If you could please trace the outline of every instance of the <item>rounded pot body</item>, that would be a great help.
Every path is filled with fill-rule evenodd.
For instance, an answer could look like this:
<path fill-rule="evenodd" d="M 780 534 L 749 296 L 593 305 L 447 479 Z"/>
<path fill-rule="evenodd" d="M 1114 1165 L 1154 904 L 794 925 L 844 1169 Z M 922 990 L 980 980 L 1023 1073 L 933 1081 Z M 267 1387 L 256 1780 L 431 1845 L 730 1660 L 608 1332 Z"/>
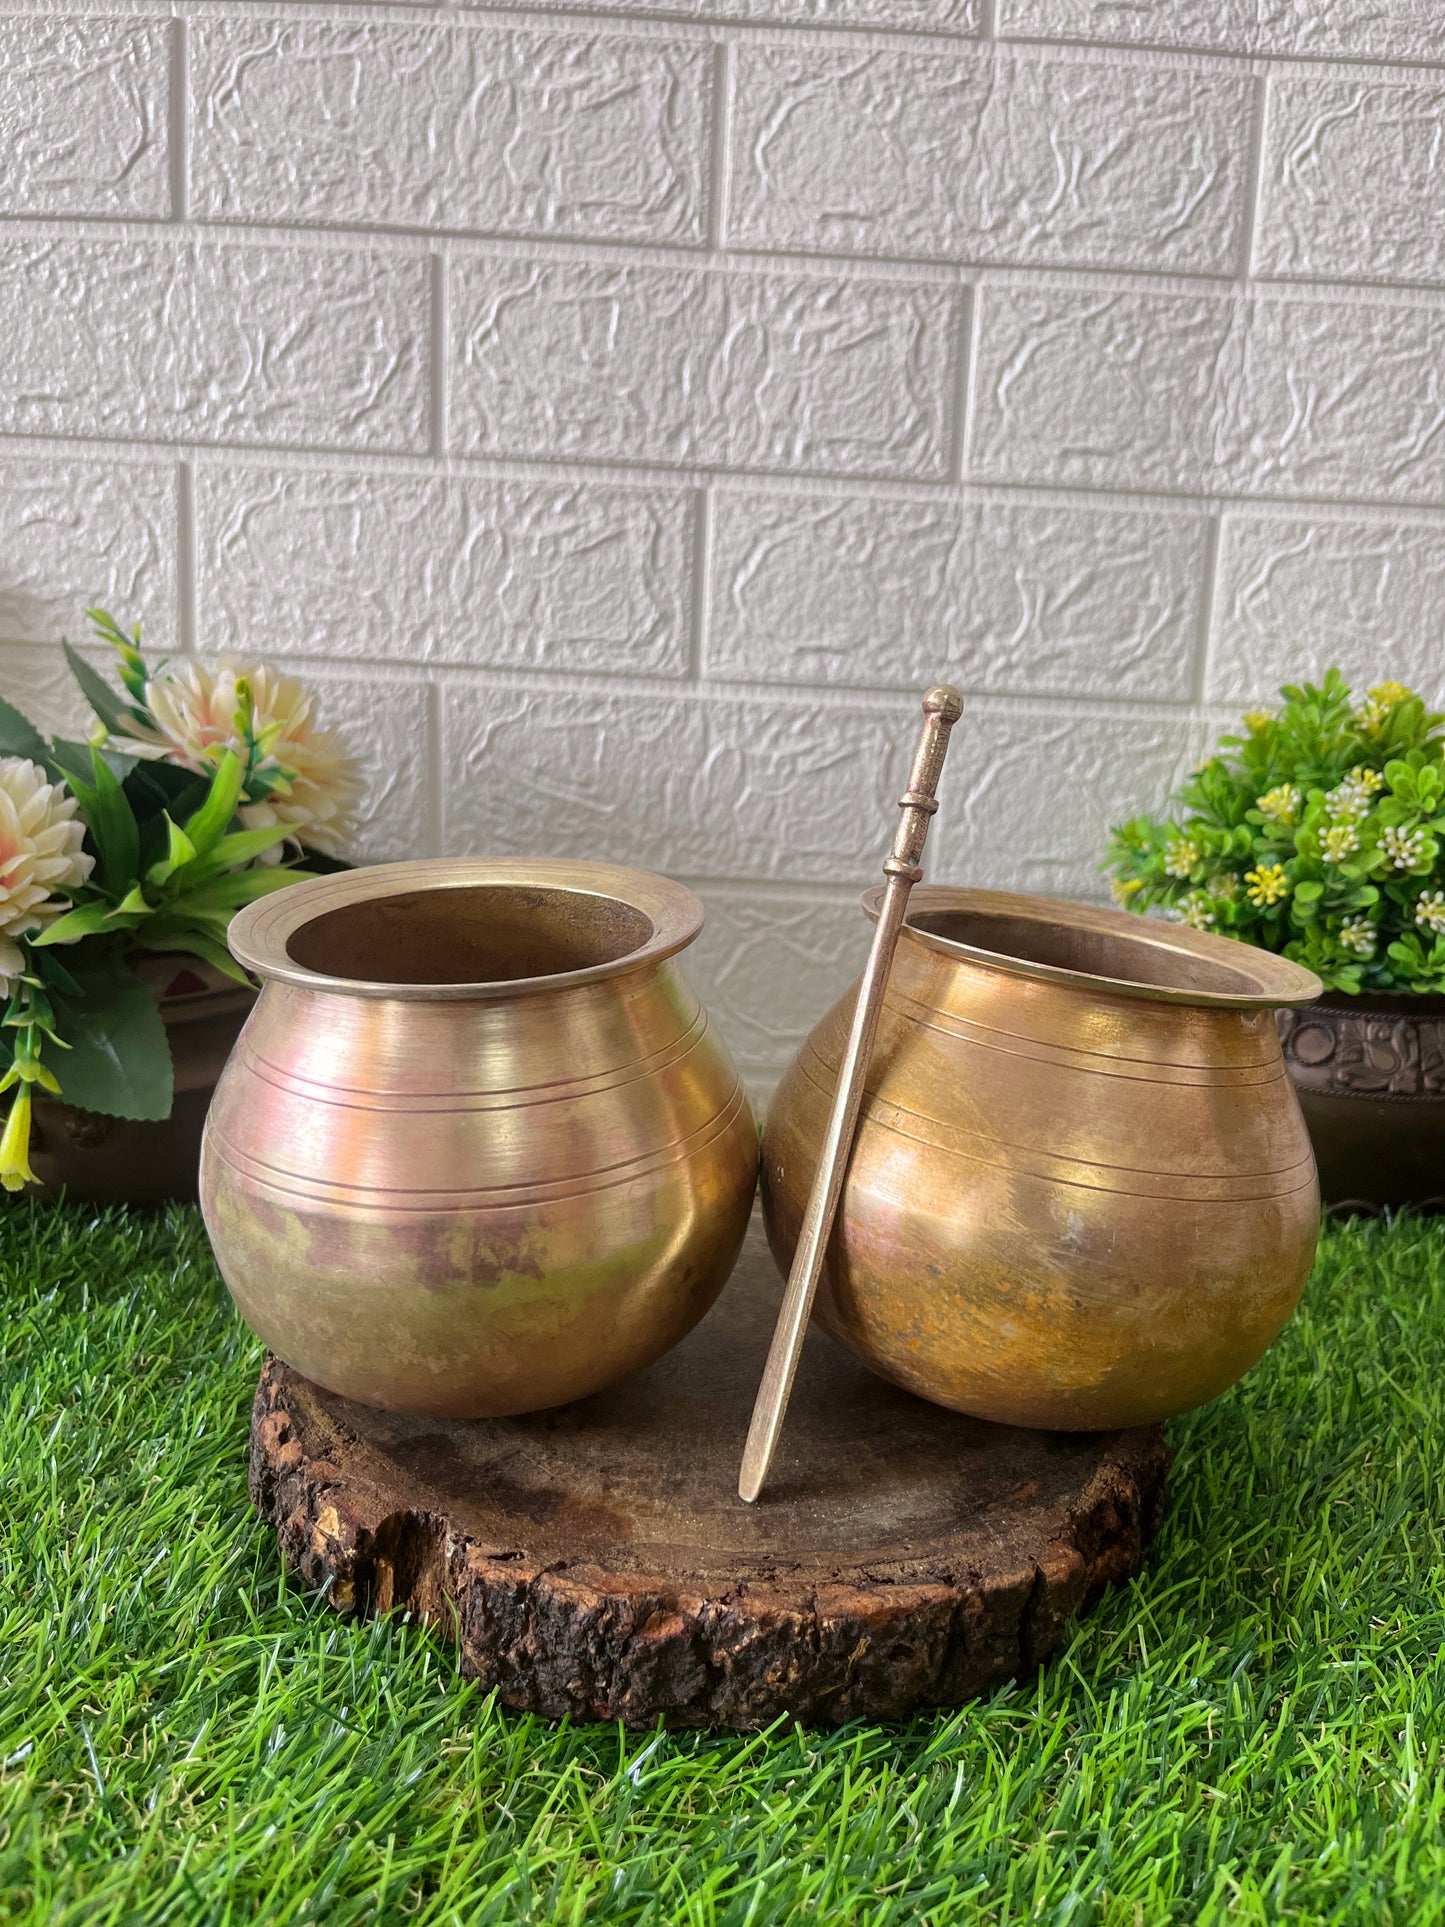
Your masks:
<path fill-rule="evenodd" d="M 888 987 L 859 1130 L 816 1307 L 817 1319 L 883 1376 L 935 1402 L 990 1420 L 1051 1429 L 1107 1429 L 1161 1420 L 1217 1395 L 1256 1361 L 1295 1307 L 1313 1263 L 1320 1204 L 1311 1145 L 1281 1056 L 1273 1007 L 1317 995 L 1319 981 L 1293 964 L 1227 940 L 1092 907 L 988 891 L 916 889 Z M 781 1267 L 791 1261 L 852 1008 L 850 991 L 815 1028 L 775 1093 L 763 1140 L 763 1195 L 770 1239 Z"/>
<path fill-rule="evenodd" d="M 1445 997 L 1391 993 L 1329 994 L 1306 1011 L 1281 1013 L 1280 1026 L 1285 1057 L 1314 1145 L 1324 1203 L 1339 1209 L 1375 1211 L 1405 1207 L 1438 1212 L 1445 1208 Z"/>
<path fill-rule="evenodd" d="M 600 864 L 465 861 L 397 864 L 300 883 L 242 913 L 232 926 L 232 948 L 267 981 L 215 1097 L 202 1150 L 202 1204 L 220 1267 L 242 1316 L 280 1357 L 323 1386 L 377 1407 L 445 1416 L 497 1416 L 554 1406 L 608 1386 L 663 1354 L 708 1310 L 733 1265 L 752 1205 L 758 1131 L 732 1061 L 673 959 L 702 925 L 693 895 L 664 879 Z"/>

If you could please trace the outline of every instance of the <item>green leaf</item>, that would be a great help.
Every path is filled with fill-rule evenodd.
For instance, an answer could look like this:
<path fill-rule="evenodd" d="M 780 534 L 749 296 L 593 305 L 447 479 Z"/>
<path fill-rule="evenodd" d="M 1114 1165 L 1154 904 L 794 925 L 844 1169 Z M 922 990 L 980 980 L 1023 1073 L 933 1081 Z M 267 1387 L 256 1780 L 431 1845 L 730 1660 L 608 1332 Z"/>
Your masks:
<path fill-rule="evenodd" d="M 142 719 L 130 704 L 125 704 L 109 684 L 66 640 L 62 645 L 66 661 L 82 692 L 94 712 L 107 730 L 124 736 L 130 723 Z"/>
<path fill-rule="evenodd" d="M 98 751 L 91 749 L 94 803 L 86 812 L 87 822 L 99 853 L 104 883 L 114 894 L 126 890 L 136 881 L 139 861 L 139 832 L 134 815 L 114 772 Z"/>
<path fill-rule="evenodd" d="M 185 882 L 197 884 L 242 867 L 276 846 L 290 834 L 290 825 L 279 824 L 263 828 L 238 832 L 225 836 L 216 843 L 208 856 L 198 859 L 186 869 Z"/>
<path fill-rule="evenodd" d="M 58 957 L 43 951 L 33 958 L 37 975 L 52 989 L 64 995 L 74 996 L 79 994 L 79 988 L 74 979 Z M 35 940 L 31 938 L 31 950 L 35 950 Z"/>
<path fill-rule="evenodd" d="M 0 700 L 0 755 L 22 757 L 43 766 L 48 765 L 51 759 L 50 745 L 23 713 L 7 702 Z"/>
<path fill-rule="evenodd" d="M 152 907 L 145 897 L 141 884 L 137 882 L 126 894 L 124 898 L 110 911 L 108 921 L 112 923 L 117 919 L 129 917 L 142 918 L 152 915 Z"/>
<path fill-rule="evenodd" d="M 210 778 L 167 760 L 147 758 L 138 760 L 125 780 L 125 785 L 138 821 L 149 820 L 165 811 L 177 822 L 184 825 L 209 792 Z"/>
<path fill-rule="evenodd" d="M 71 1048 L 62 1068 L 62 1096 L 66 1103 L 94 1112 L 138 1120 L 159 1120 L 170 1116 L 173 1096 L 173 1073 L 169 1042 L 156 1002 L 134 972 L 114 958 L 77 963 L 71 971 L 82 993 L 79 998 L 66 1000 L 57 1025 L 59 1036 Z"/>
<path fill-rule="evenodd" d="M 212 779 L 209 793 L 203 803 L 185 822 L 185 830 L 197 856 L 208 856 L 229 828 L 240 800 L 245 770 L 242 760 L 232 750 L 227 750 Z"/>
<path fill-rule="evenodd" d="M 110 644 L 119 657 L 119 672 L 122 683 L 132 698 L 138 715 L 144 715 L 147 672 L 140 650 L 141 628 L 138 622 L 131 636 L 127 636 L 112 616 L 106 611 L 98 607 L 85 611 L 100 639 Z"/>
<path fill-rule="evenodd" d="M 28 940 L 31 948 L 38 950 L 57 944 L 68 943 L 113 927 L 110 920 L 114 913 L 113 905 L 97 899 L 70 910 Z"/>
<path fill-rule="evenodd" d="M 202 884 L 179 899 L 176 908 L 188 914 L 211 912 L 232 913 L 244 905 L 311 875 L 310 871 L 279 866 L 232 872 Z"/>
<path fill-rule="evenodd" d="M 88 822 L 92 811 L 98 807 L 97 793 L 91 779 L 91 753 L 88 746 L 77 745 L 58 738 L 51 747 L 50 763 L 63 777 L 80 804 L 81 810 Z"/>
<path fill-rule="evenodd" d="M 294 772 L 276 765 L 257 767 L 253 764 L 249 769 L 246 779 L 246 793 L 251 802 L 259 802 L 278 790 L 286 792 L 294 778 Z"/>
<path fill-rule="evenodd" d="M 170 932 L 153 937 L 148 933 L 142 933 L 138 940 L 141 947 L 149 951 L 165 954 L 177 953 L 194 956 L 208 963 L 219 972 L 248 989 L 254 989 L 252 981 L 226 950 L 224 944 L 197 931 Z"/>
<path fill-rule="evenodd" d="M 147 873 L 147 881 L 155 885 L 161 884 L 193 860 L 197 853 L 194 845 L 186 832 L 178 827 L 167 814 L 164 819 L 167 831 L 167 851 L 164 858 L 151 866 Z"/>

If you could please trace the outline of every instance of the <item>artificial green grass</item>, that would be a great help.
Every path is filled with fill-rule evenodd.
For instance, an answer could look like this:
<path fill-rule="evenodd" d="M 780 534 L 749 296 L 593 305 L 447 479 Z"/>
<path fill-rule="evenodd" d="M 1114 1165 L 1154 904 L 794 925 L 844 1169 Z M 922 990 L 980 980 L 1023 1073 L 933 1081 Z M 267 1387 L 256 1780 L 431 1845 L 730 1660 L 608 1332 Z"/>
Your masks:
<path fill-rule="evenodd" d="M 153 1220 L 16 1204 L 0 1212 L 0 1452 L 5 1470 L 0 1583 L 0 1918 L 52 1922 L 916 1922 L 1435 1922 L 1445 1920 L 1445 1223 L 1351 1224 L 1330 1230 L 1305 1306 L 1261 1367 L 1222 1401 L 1178 1425 L 1171 1515 L 1139 1581 L 1111 1595 L 1045 1671 L 974 1707 L 889 1729 L 666 1737 L 561 1727 L 507 1713 L 458 1679 L 448 1648 L 413 1626 L 344 1623 L 282 1577 L 272 1536 L 245 1500 L 247 1416 L 259 1351 L 230 1314 L 194 1213 Z"/>

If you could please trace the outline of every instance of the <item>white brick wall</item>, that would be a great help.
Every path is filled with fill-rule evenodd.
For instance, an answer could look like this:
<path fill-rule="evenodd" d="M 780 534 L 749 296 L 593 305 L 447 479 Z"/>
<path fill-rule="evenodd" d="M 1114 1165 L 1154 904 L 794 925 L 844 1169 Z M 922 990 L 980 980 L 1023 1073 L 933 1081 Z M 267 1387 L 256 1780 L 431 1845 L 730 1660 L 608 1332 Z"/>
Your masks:
<path fill-rule="evenodd" d="M 933 841 L 933 875 L 1092 896 L 1107 821 L 1160 798 L 1234 709 L 1335 661 L 1360 682 L 1394 674 L 1445 695 L 1445 14 L 1438 0 L 560 0 L 502 7 L 307 0 L 0 0 L 0 690 L 51 720 L 75 714 L 56 646 L 97 598 L 143 623 L 156 650 L 269 654 L 303 668 L 372 766 L 361 853 L 566 851 L 647 863 L 695 882 L 711 910 L 695 975 L 760 1088 L 855 967 L 867 934 L 854 895 L 876 875 L 922 684 L 948 676 L 968 693 Z"/>

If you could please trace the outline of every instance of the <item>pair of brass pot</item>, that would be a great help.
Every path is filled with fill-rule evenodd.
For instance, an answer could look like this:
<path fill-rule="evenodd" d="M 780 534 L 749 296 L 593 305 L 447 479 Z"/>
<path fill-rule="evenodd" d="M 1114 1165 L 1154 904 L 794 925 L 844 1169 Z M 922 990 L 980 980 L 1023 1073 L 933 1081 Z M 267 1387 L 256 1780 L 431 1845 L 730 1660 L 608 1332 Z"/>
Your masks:
<path fill-rule="evenodd" d="M 202 1201 L 220 1265 L 243 1316 L 283 1358 L 323 1385 L 376 1406 L 480 1417 L 546 1408 L 602 1388 L 659 1357 L 706 1312 L 732 1268 L 752 1205 L 758 1135 L 734 1066 L 675 962 L 701 928 L 701 905 L 675 882 L 600 864 L 458 861 L 385 866 L 301 883 L 251 906 L 232 923 L 232 947 L 265 988 L 215 1096 L 202 1155 Z M 1080 905 L 980 891 L 917 889 L 893 966 L 862 1117 L 815 1315 L 877 1372 L 934 1401 L 979 1416 L 1046 1428 L 1113 1428 L 1171 1415 L 1215 1395 L 1257 1359 L 1297 1302 L 1313 1258 L 1319 1202 L 1310 1144 L 1282 1059 L 1272 1011 L 1316 996 L 1318 981 L 1289 962 L 1226 940 Z M 820 1021 L 777 1090 L 762 1143 L 763 1211 L 780 1266 L 790 1261 L 851 1009 L 851 991 Z"/>

